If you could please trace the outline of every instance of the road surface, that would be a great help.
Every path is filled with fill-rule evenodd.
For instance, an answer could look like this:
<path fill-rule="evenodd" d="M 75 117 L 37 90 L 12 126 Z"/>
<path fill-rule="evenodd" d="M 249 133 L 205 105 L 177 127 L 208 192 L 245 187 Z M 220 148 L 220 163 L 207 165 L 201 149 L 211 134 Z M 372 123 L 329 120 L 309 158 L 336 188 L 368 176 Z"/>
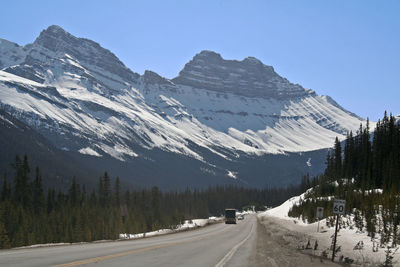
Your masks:
<path fill-rule="evenodd" d="M 220 223 L 195 230 L 166 235 L 134 240 L 95 243 L 77 244 L 61 246 L 4 250 L 0 251 L 0 266 L 121 266 L 236 266 L 250 266 L 250 262 L 255 243 L 256 235 L 257 220 L 255 215 L 250 215 L 236 225 L 228 225 Z"/>
<path fill-rule="evenodd" d="M 0 266 L 94 266 L 98 267 L 107 266 L 212 266 L 216 267 L 229 266 L 255 266 L 338 266 L 328 260 L 304 254 L 293 246 L 299 241 L 290 242 L 289 239 L 301 240 L 302 234 L 284 227 L 282 223 L 272 218 L 267 218 L 257 221 L 256 215 L 249 215 L 235 225 L 228 225 L 220 223 L 190 231 L 141 239 L 131 240 L 80 244 L 46 247 L 0 250 Z"/>

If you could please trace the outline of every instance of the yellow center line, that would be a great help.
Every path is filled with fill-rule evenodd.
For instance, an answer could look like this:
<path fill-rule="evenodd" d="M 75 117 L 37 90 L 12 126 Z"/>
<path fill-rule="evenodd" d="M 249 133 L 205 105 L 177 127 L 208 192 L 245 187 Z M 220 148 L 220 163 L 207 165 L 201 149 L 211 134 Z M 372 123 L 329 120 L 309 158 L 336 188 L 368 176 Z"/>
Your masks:
<path fill-rule="evenodd" d="M 158 245 L 139 249 L 122 252 L 114 254 L 111 254 L 103 256 L 86 259 L 67 263 L 58 265 L 54 265 L 53 267 L 68 267 L 81 265 L 86 264 L 94 263 L 105 260 L 119 257 L 132 254 L 148 251 L 155 249 L 169 246 L 181 243 L 183 243 L 183 241 L 181 242 L 177 242 L 165 244 Z"/>
<path fill-rule="evenodd" d="M 132 254 L 149 251 L 160 248 L 176 245 L 200 240 L 217 235 L 221 234 L 231 229 L 229 228 L 215 234 L 196 238 L 183 241 L 170 242 L 170 243 L 156 245 L 144 248 L 132 250 L 127 251 L 113 254 L 85 259 L 57 265 L 53 265 L 52 267 L 69 267 L 82 265 L 86 264 L 95 263 L 101 261 L 115 258 Z"/>

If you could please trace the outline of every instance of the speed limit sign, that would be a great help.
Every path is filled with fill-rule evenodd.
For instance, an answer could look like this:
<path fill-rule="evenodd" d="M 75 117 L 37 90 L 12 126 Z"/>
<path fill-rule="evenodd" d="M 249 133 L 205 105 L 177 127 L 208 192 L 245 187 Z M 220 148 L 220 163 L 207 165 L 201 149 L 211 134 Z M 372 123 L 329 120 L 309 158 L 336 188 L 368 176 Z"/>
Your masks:
<path fill-rule="evenodd" d="M 334 238 L 332 256 L 332 260 L 333 262 L 335 257 L 336 245 L 338 228 L 339 215 L 344 215 L 345 211 L 345 200 L 339 199 L 334 199 L 333 208 L 333 213 L 336 214 L 337 214 L 336 219 L 335 233 Z"/>
<path fill-rule="evenodd" d="M 345 202 L 347 201 L 339 199 L 335 199 L 334 201 L 333 208 L 333 213 L 336 214 L 344 215 L 345 213 Z"/>
<path fill-rule="evenodd" d="M 322 219 L 323 218 L 324 208 L 322 207 L 317 207 L 316 217 L 319 219 Z"/>

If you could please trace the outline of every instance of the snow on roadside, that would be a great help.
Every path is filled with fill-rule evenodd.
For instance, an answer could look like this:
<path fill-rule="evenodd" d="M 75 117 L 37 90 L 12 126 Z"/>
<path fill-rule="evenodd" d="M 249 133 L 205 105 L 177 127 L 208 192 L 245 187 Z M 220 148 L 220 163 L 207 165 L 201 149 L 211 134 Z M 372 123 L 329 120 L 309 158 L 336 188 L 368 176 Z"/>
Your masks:
<path fill-rule="evenodd" d="M 295 224 L 301 223 L 302 222 L 299 218 L 289 217 L 288 214 L 289 210 L 295 205 L 299 203 L 304 197 L 306 193 L 304 193 L 299 196 L 296 196 L 289 199 L 279 206 L 275 207 L 276 208 L 271 208 L 265 211 L 260 213 L 257 215 L 259 218 L 271 216 L 274 217 L 281 219 L 288 220 L 295 222 Z M 309 224 L 303 223 L 303 225 L 307 225 Z"/>
<path fill-rule="evenodd" d="M 371 240 L 366 231 L 361 232 L 355 227 L 351 216 L 341 217 L 346 227 L 339 230 L 337 241 L 337 247 L 341 247 L 335 258 L 336 262 L 342 254 L 345 259 L 347 257 L 354 260 L 354 264 L 364 266 L 377 266 L 385 261 L 385 256 L 386 248 L 380 247 L 378 240 Z M 332 241 L 332 237 L 334 234 L 334 226 L 328 228 L 326 219 L 320 220 L 319 225 L 319 232 L 317 232 L 318 222 L 308 223 L 298 218 L 289 217 L 288 212 L 292 206 L 300 202 L 308 192 L 299 196 L 293 197 L 288 200 L 279 206 L 258 214 L 258 218 L 268 217 L 272 217 L 279 220 L 280 224 L 291 231 L 303 233 L 308 236 L 311 243 L 311 248 L 315 245 L 315 240 L 318 240 L 318 247 L 317 251 L 309 250 L 309 252 L 319 256 L 323 251 L 330 248 Z M 394 255 L 393 262 L 395 266 L 400 266 L 400 249 Z M 304 244 L 294 244 L 295 248 L 302 245 L 306 246 L 308 240 L 304 240 Z M 379 250 L 374 253 L 373 248 Z"/>
<path fill-rule="evenodd" d="M 187 220 L 182 224 L 177 226 L 173 229 L 162 229 L 151 232 L 135 234 L 119 234 L 119 240 L 126 239 L 135 239 L 147 237 L 155 236 L 183 231 L 206 226 L 206 225 L 215 223 L 222 222 L 224 218 L 222 217 L 210 217 L 207 219 L 199 219 Z M 33 248 L 46 247 L 61 246 L 77 244 L 97 243 L 104 242 L 108 242 L 113 240 L 95 240 L 97 241 L 87 242 L 65 243 L 56 243 L 36 244 L 28 246 L 16 247 L 11 249 L 18 249 Z"/>
<path fill-rule="evenodd" d="M 290 217 L 288 215 L 289 210 L 295 205 L 300 203 L 300 201 L 304 199 L 306 194 L 310 191 L 306 191 L 306 192 L 300 195 L 301 196 L 296 196 L 289 199 L 279 206 L 274 208 L 269 209 L 266 211 L 257 215 L 260 217 L 266 216 L 270 216 L 277 217 L 282 219 L 294 221 L 298 224 L 308 225 L 301 220 L 301 219 Z"/>
<path fill-rule="evenodd" d="M 208 224 L 216 223 L 221 221 L 224 219 L 221 217 L 210 217 L 207 219 L 201 219 L 185 220 L 183 224 L 179 225 L 176 226 L 176 228 L 170 229 L 160 229 L 155 231 L 143 233 L 133 234 L 121 233 L 119 236 L 120 239 L 135 239 L 154 236 L 184 231 L 200 227 L 204 227 Z"/>

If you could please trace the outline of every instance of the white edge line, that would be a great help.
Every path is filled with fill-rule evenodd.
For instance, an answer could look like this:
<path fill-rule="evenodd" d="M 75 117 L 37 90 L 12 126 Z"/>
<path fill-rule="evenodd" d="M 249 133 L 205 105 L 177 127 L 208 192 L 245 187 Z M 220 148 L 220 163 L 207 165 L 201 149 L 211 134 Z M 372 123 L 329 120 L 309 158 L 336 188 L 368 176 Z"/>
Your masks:
<path fill-rule="evenodd" d="M 217 267 L 223 267 L 232 257 L 239 247 L 249 239 L 252 233 L 254 223 L 253 225 L 252 223 L 251 229 L 249 233 L 246 238 L 241 241 L 241 242 L 236 245 L 214 266 Z"/>

